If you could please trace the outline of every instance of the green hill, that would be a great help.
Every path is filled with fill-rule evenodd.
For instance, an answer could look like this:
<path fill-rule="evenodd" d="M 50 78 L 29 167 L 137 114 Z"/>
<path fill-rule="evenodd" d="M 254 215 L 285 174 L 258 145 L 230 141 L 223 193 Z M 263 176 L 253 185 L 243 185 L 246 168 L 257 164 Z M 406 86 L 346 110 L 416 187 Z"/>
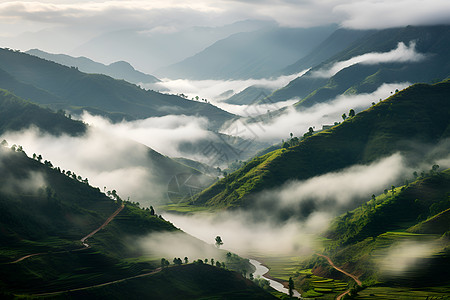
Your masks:
<path fill-rule="evenodd" d="M 29 158 L 24 153 L 0 146 L 0 297 L 32 297 L 37 294 L 64 291 L 99 285 L 102 287 L 68 293 L 72 297 L 84 296 L 89 298 L 108 297 L 121 298 L 134 294 L 152 296 L 161 298 L 172 293 L 178 297 L 196 298 L 226 295 L 240 295 L 270 298 L 271 296 L 236 273 L 210 266 L 188 265 L 166 269 L 160 272 L 157 268 L 161 257 L 148 257 L 138 245 L 137 241 L 151 233 L 158 232 L 164 234 L 176 233 L 185 235 L 170 223 L 133 203 L 125 201 L 124 207 L 108 225 L 86 241 L 91 246 L 87 249 L 79 240 L 104 223 L 110 215 L 120 207 L 120 201 L 113 200 L 88 184 L 63 174 L 59 169 Z M 41 297 L 60 298 L 68 298 L 64 292 Z M 198 247 L 205 247 L 204 243 L 186 235 Z M 24 260 L 13 262 L 19 258 L 31 254 L 37 254 Z M 153 270 L 156 274 L 143 276 Z M 223 255 L 218 252 L 216 257 Z M 215 247 L 209 246 L 216 252 Z"/>
<path fill-rule="evenodd" d="M 58 63 L 66 66 L 78 68 L 81 72 L 90 73 L 103 74 L 117 79 L 121 79 L 135 84 L 146 83 L 151 83 L 160 82 L 157 78 L 151 75 L 145 74 L 134 69 L 128 62 L 120 61 L 106 65 L 91 60 L 91 59 L 84 57 L 74 57 L 62 54 L 53 54 L 42 51 L 38 49 L 33 49 L 26 51 L 26 53 L 32 55 Z"/>
<path fill-rule="evenodd" d="M 450 245 L 448 237 L 450 226 L 448 214 L 450 187 L 450 168 L 442 172 L 433 171 L 411 183 L 384 194 L 379 195 L 361 206 L 338 217 L 333 221 L 325 235 L 330 239 L 325 251 L 335 264 L 342 266 L 347 271 L 358 276 L 363 283 L 364 288 L 369 286 L 366 292 L 360 294 L 378 294 L 378 298 L 372 299 L 384 299 L 383 295 L 393 288 L 398 288 L 403 293 L 412 297 L 416 292 L 425 293 L 431 291 L 439 296 L 448 292 L 450 257 Z M 321 270 L 322 274 L 326 273 L 330 276 L 337 276 L 323 260 L 315 259 L 314 266 L 315 271 Z M 427 249 L 427 253 L 419 249 Z"/>
<path fill-rule="evenodd" d="M 137 86 L 122 80 L 117 80 L 105 75 L 82 73 L 75 68 L 71 68 L 30 55 L 5 49 L 0 49 L 0 67 L 2 76 L 10 79 L 1 82 L 0 88 L 6 89 L 23 98 L 57 109 L 65 109 L 80 112 L 84 109 L 94 113 L 104 115 L 119 121 L 124 118 L 137 119 L 174 114 L 179 115 L 202 116 L 211 121 L 211 126 L 215 129 L 234 116 L 210 104 L 189 100 L 173 95 L 168 95 L 149 90 L 144 90 Z M 38 89 L 39 93 L 33 94 Z"/>
<path fill-rule="evenodd" d="M 307 74 L 292 81 L 285 87 L 274 92 L 270 97 L 274 101 L 282 101 L 296 97 L 302 99 L 295 105 L 298 109 L 311 106 L 317 103 L 330 100 L 341 94 L 370 93 L 374 91 L 383 83 L 406 82 L 414 83 L 423 82 L 432 82 L 445 79 L 450 75 L 449 55 L 447 50 L 450 45 L 450 26 L 433 26 L 417 27 L 409 26 L 404 28 L 394 28 L 377 31 L 363 35 L 346 49 L 321 63 L 314 66 Z M 368 65 L 358 64 L 345 68 L 330 78 L 319 78 L 312 76 L 313 72 L 326 68 L 334 63 L 347 60 L 360 55 L 373 52 L 382 53 L 388 52 L 396 48 L 399 42 L 409 45 L 411 41 L 416 42 L 416 51 L 426 55 L 426 59 L 419 62 L 397 62 Z"/>
<path fill-rule="evenodd" d="M 54 112 L 48 108 L 44 108 L 32 103 L 19 98 L 5 90 L 0 90 L 0 136 L 9 131 L 18 131 L 27 129 L 33 126 L 44 132 L 57 136 L 64 134 L 82 137 L 89 129 L 87 125 L 80 121 L 73 120 L 68 117 L 64 111 Z M 130 140 L 122 139 L 114 138 L 118 142 L 134 145 L 134 149 L 147 153 L 147 158 L 139 162 L 139 166 L 145 168 L 153 174 L 156 174 L 153 184 L 161 186 L 161 190 L 166 190 L 169 180 L 174 176 L 178 174 L 192 174 L 197 178 L 200 183 L 200 187 L 204 187 L 214 181 L 212 177 L 203 175 L 200 171 L 193 168 L 185 164 L 177 162 L 168 157 L 161 154 L 146 146 Z M 154 199 L 154 201 L 166 203 L 165 195 L 161 195 L 161 199 Z"/>
<path fill-rule="evenodd" d="M 35 126 L 54 135 L 59 135 L 63 133 L 71 135 L 83 135 L 86 131 L 86 125 L 79 121 L 72 120 L 66 117 L 64 112 L 55 113 L 49 109 L 43 108 L 33 103 L 21 99 L 5 90 L 0 90 L 0 134 L 9 131 L 17 131 L 28 128 L 31 126 Z"/>
<path fill-rule="evenodd" d="M 407 230 L 414 233 L 438 233 L 442 234 L 450 230 L 448 219 L 448 212 L 443 212 L 439 210 L 437 206 L 442 202 L 442 208 L 448 208 L 450 204 L 448 197 L 450 193 L 450 169 L 436 174 L 416 181 L 400 189 L 396 189 L 394 194 L 390 191 L 385 195 L 381 195 L 362 206 L 336 219 L 328 231 L 327 236 L 344 244 L 356 243 L 364 240 L 370 237 L 375 237 L 385 232 L 399 230 Z M 432 217 L 421 223 L 420 221 L 428 217 Z M 409 227 L 415 225 L 419 220 L 420 223 L 410 229 Z"/>
<path fill-rule="evenodd" d="M 409 232 L 415 233 L 438 234 L 443 234 L 448 231 L 450 231 L 450 208 L 437 214 L 426 220 L 419 223 L 412 227 L 407 230 Z M 443 202 L 445 201 L 448 207 L 450 204 L 450 200 L 447 196 L 447 200 L 444 199 Z"/>
<path fill-rule="evenodd" d="M 251 196 L 264 189 L 272 188 L 293 179 L 302 180 L 357 164 L 366 164 L 400 151 L 405 157 L 416 157 L 417 161 L 424 158 L 426 153 L 421 153 L 411 145 L 411 141 L 424 144 L 435 144 L 450 135 L 449 113 L 450 105 L 448 98 L 450 94 L 450 80 L 435 85 L 417 84 L 400 92 L 330 129 L 323 131 L 303 140 L 298 146 L 277 150 L 253 159 L 240 169 L 226 177 L 202 192 L 194 199 L 196 204 L 216 207 L 245 206 L 251 205 Z"/>

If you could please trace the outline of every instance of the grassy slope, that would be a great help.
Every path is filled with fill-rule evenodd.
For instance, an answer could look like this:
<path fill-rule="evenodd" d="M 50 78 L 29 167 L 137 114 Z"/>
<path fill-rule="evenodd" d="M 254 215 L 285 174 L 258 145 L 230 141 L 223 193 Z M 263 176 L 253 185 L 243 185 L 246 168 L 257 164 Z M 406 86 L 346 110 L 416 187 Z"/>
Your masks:
<path fill-rule="evenodd" d="M 86 132 L 86 125 L 79 121 L 70 120 L 62 114 L 56 114 L 50 110 L 39 107 L 39 106 L 21 99 L 7 91 L 0 89 L 0 132 L 13 131 L 17 131 L 34 126 L 39 128 L 54 135 L 58 135 L 64 133 L 72 135 L 80 135 Z"/>
<path fill-rule="evenodd" d="M 263 189 L 277 186 L 291 179 L 304 179 L 340 169 L 359 163 L 369 163 L 399 151 L 409 155 L 414 154 L 414 150 L 409 146 L 408 141 L 435 144 L 441 139 L 449 136 L 450 104 L 448 97 L 450 93 L 450 80 L 434 85 L 417 84 L 396 94 L 376 105 L 362 112 L 329 130 L 324 131 L 302 141 L 298 146 L 274 151 L 263 156 L 255 158 L 240 169 L 200 193 L 195 200 L 195 204 L 219 207 L 240 206 L 248 205 L 247 201 L 251 195 Z"/>
<path fill-rule="evenodd" d="M 409 185 L 396 189 L 395 193 L 383 194 L 361 206 L 335 219 L 326 235 L 333 240 L 327 250 L 328 254 L 336 264 L 342 266 L 348 271 L 358 276 L 366 285 L 391 286 L 415 287 L 444 286 L 449 284 L 450 249 L 449 239 L 445 237 L 450 229 L 448 219 L 448 209 L 433 216 L 436 211 L 435 203 L 446 201 L 448 206 L 448 196 L 450 192 L 450 169 L 419 179 Z M 386 257 L 387 250 L 391 247 L 402 243 L 414 243 L 422 245 L 433 245 L 436 253 L 426 259 L 426 264 L 420 267 L 412 265 L 412 271 L 394 275 L 380 271 L 379 263 Z M 329 268 L 323 260 L 316 259 L 315 270 L 326 268 L 330 272 Z M 419 221 L 431 215 L 424 223 Z M 434 291 L 442 293 L 442 288 Z M 435 274 L 440 274 L 437 278 Z"/>
<path fill-rule="evenodd" d="M 362 37 L 349 47 L 341 52 L 313 68 L 311 72 L 324 68 L 328 65 L 340 61 L 344 61 L 356 56 L 372 52 L 387 52 L 396 48 L 398 43 L 402 42 L 408 45 L 412 40 L 417 42 L 416 52 L 427 54 L 427 59 L 421 62 L 387 63 L 375 65 L 355 65 L 342 70 L 330 78 L 316 78 L 306 75 L 292 81 L 285 87 L 273 93 L 270 97 L 274 101 L 280 101 L 299 96 L 302 100 L 296 104 L 297 108 L 307 107 L 334 98 L 341 93 L 364 93 L 373 92 L 384 82 L 430 82 L 437 79 L 443 80 L 449 76 L 449 55 L 447 50 L 450 44 L 450 26 L 437 26 L 419 27 L 407 26 L 409 27 L 380 30 Z"/>
<path fill-rule="evenodd" d="M 234 116 L 210 104 L 187 100 L 177 96 L 161 94 L 153 91 L 147 91 L 125 81 L 121 80 L 116 80 L 108 76 L 96 74 L 87 74 L 80 72 L 74 68 L 70 68 L 23 53 L 8 50 L 0 48 L 0 69 L 7 73 L 4 77 L 12 78 L 15 80 L 3 81 L 0 88 L 11 90 L 18 96 L 30 98 L 38 103 L 60 108 L 73 108 L 88 107 L 92 111 L 103 112 L 103 114 L 125 114 L 132 118 L 143 118 L 173 114 L 199 115 L 210 119 L 216 127 Z M 33 95 L 32 88 L 40 90 L 44 93 Z M 47 98 L 48 93 L 52 96 Z"/>
<path fill-rule="evenodd" d="M 191 264 L 183 266 L 164 269 L 159 273 L 146 277 L 115 284 L 114 290 L 108 287 L 102 287 L 64 294 L 59 297 L 64 299 L 71 298 L 97 299 L 101 298 L 116 299 L 118 291 L 133 299 L 147 298 L 156 299 L 276 299 L 276 298 L 258 288 L 248 280 L 244 280 L 239 273 L 216 268 L 208 265 Z"/>
<path fill-rule="evenodd" d="M 67 134 L 74 136 L 82 135 L 87 131 L 87 127 L 84 123 L 67 118 L 64 114 L 52 112 L 50 109 L 41 107 L 33 103 L 24 100 L 4 90 L 0 90 L 0 134 L 9 131 L 17 131 L 27 129 L 31 126 L 34 126 L 45 132 L 55 135 Z M 144 148 L 147 152 L 152 164 L 148 166 L 155 172 L 159 174 L 162 184 L 165 186 L 172 176 L 182 173 L 196 174 L 200 175 L 201 172 L 181 163 L 179 163 L 141 144 L 135 143 L 137 148 Z M 208 183 L 212 180 L 204 178 Z M 132 141 L 123 141 L 127 143 Z"/>
<path fill-rule="evenodd" d="M 92 248 L 76 251 L 69 251 L 83 248 L 79 239 L 99 226 L 120 206 L 98 190 L 61 174 L 57 169 L 50 168 L 34 160 L 27 158 L 25 154 L 0 147 L 0 264 L 0 295 L 13 294 L 25 295 L 43 292 L 58 291 L 97 284 L 140 274 L 155 268 L 155 263 L 144 258 L 139 259 L 140 253 L 131 241 L 152 232 L 178 231 L 173 225 L 127 202 L 125 207 L 115 220 L 88 241 Z M 101 291 L 101 295 L 111 295 L 121 298 L 130 293 L 129 286 L 137 296 L 148 292 L 150 286 L 156 296 L 172 292 L 178 295 L 185 293 L 190 297 L 208 297 L 212 295 L 251 295 L 270 296 L 233 273 L 211 267 L 189 267 L 168 270 L 151 278 L 135 280 L 122 284 L 105 286 Z M 45 181 L 45 188 L 30 188 L 30 174 L 40 174 Z M 24 255 L 34 253 L 46 253 L 14 264 L 8 263 Z"/>

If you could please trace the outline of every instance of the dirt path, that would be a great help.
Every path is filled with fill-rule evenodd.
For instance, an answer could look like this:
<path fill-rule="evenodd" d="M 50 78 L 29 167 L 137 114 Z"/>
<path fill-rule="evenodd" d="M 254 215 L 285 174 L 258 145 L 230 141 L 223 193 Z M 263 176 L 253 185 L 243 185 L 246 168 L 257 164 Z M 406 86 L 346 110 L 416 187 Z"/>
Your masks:
<path fill-rule="evenodd" d="M 360 286 L 362 285 L 362 282 L 354 275 L 347 272 L 340 268 L 336 267 L 334 263 L 333 263 L 329 257 L 321 254 L 316 253 L 316 255 L 326 258 L 328 262 L 333 268 L 342 273 L 350 277 Z"/>
<path fill-rule="evenodd" d="M 107 220 L 99 227 L 81 239 L 81 241 L 83 244 L 85 248 L 83 248 L 72 250 L 65 251 L 53 252 L 53 254 L 60 253 L 75 251 L 80 251 L 90 247 L 86 242 L 87 239 L 91 237 L 106 226 L 123 210 L 124 206 L 124 204 L 123 204 L 110 216 L 109 216 Z M 14 261 L 9 263 L 10 264 L 14 264 L 24 260 L 31 257 L 41 255 L 50 254 L 46 252 L 42 252 L 44 253 L 38 253 L 26 255 Z"/>
<path fill-rule="evenodd" d="M 124 207 L 124 204 L 122 204 L 104 223 L 99 227 L 81 239 L 81 241 L 85 247 L 89 247 L 89 246 L 86 242 L 87 239 L 91 237 L 99 231 L 105 227 L 121 212 Z"/>
<path fill-rule="evenodd" d="M 354 275 L 347 272 L 342 269 L 335 266 L 335 265 L 329 257 L 318 253 L 315 254 L 326 259 L 331 266 L 338 271 L 350 277 L 360 286 L 362 286 L 362 282 Z M 337 296 L 336 300 L 341 300 L 344 296 L 350 292 L 350 290 L 346 290 L 346 291 Z"/>
<path fill-rule="evenodd" d="M 44 296 L 55 295 L 68 292 L 78 291 L 85 290 L 93 288 L 101 287 L 109 285 L 126 281 L 133 279 L 138 278 L 149 276 L 158 273 L 162 270 L 162 268 L 158 268 L 151 272 L 138 275 L 125 278 L 108 282 L 100 284 L 85 287 L 66 290 L 54 292 L 45 293 L 29 295 L 34 297 L 39 296 Z"/>

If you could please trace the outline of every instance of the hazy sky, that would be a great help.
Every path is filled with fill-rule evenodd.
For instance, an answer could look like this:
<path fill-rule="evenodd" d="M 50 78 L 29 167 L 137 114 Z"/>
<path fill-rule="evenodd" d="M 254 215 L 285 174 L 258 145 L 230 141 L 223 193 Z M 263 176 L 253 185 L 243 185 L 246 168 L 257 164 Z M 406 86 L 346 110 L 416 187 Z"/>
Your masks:
<path fill-rule="evenodd" d="M 334 23 L 353 28 L 380 28 L 396 26 L 450 23 L 450 0 L 334 0 L 244 0 L 200 0 L 196 1 L 154 0 L 150 1 L 140 0 L 102 1 L 97 0 L 91 1 L 83 0 L 73 1 L 63 0 L 17 1 L 0 0 L 0 31 L 2 36 L 13 35 L 29 31 L 33 32 L 39 30 L 62 26 L 74 31 L 80 31 L 89 36 L 108 31 L 127 28 L 145 27 L 157 31 L 175 31 L 181 28 L 194 25 L 219 26 L 240 20 L 251 19 L 274 20 L 283 26 L 306 27 Z"/>

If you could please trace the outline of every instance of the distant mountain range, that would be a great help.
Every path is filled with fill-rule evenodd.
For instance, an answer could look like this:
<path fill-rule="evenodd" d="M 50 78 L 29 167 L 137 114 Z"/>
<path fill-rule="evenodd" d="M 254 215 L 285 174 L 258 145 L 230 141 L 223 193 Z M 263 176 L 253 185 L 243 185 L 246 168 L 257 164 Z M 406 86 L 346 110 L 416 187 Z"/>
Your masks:
<path fill-rule="evenodd" d="M 306 55 L 330 35 L 335 30 L 336 26 L 328 26 L 305 29 L 272 27 L 250 32 L 237 33 L 216 42 L 204 50 L 182 61 L 167 67 L 160 69 L 155 73 L 162 77 L 197 79 L 234 79 L 265 78 L 270 76 Z"/>
<path fill-rule="evenodd" d="M 83 73 L 73 67 L 68 67 L 20 52 L 0 48 L 0 88 L 6 89 L 23 98 L 30 99 L 34 102 L 57 109 L 63 109 L 77 113 L 85 110 L 95 114 L 105 116 L 116 122 L 125 119 L 140 119 L 157 116 L 161 116 L 173 114 L 205 117 L 209 120 L 212 128 L 218 128 L 226 121 L 231 119 L 235 116 L 210 104 L 189 100 L 173 95 L 162 94 L 151 90 L 146 90 L 122 80 L 117 80 L 105 75 Z"/>
<path fill-rule="evenodd" d="M 357 35 L 358 37 L 349 47 L 319 64 L 315 57 L 314 53 L 320 53 L 324 50 L 321 46 L 313 51 L 310 58 L 315 65 L 308 73 L 292 81 L 286 86 L 274 92 L 269 98 L 273 101 L 281 101 L 296 98 L 301 101 L 295 106 L 298 108 L 311 106 L 316 103 L 330 100 L 341 94 L 371 93 L 384 83 L 408 82 L 412 83 L 421 82 L 435 82 L 447 78 L 450 74 L 450 55 L 448 50 L 450 46 L 450 26 L 435 26 L 417 27 L 409 26 L 407 27 L 365 32 L 353 31 L 336 32 L 337 35 Z M 338 62 L 345 62 L 371 53 L 388 55 L 394 51 L 404 50 L 409 47 L 407 51 L 415 51 L 417 55 L 424 55 L 423 59 L 419 61 L 401 61 L 401 57 L 408 53 L 398 54 L 398 58 L 383 62 L 365 64 L 361 63 L 350 64 L 336 73 L 329 76 L 316 76 L 319 72 L 328 69 Z M 332 37 L 324 44 L 330 46 L 335 44 L 339 45 L 340 40 Z M 305 67 L 304 62 L 298 62 L 298 69 Z M 403 43 L 405 48 L 399 49 L 399 43 Z M 298 70 L 292 65 L 290 71 Z"/>
<path fill-rule="evenodd" d="M 100 62 L 125 60 L 147 73 L 154 74 L 157 69 L 176 63 L 196 54 L 218 41 L 236 33 L 249 32 L 268 27 L 275 27 L 274 23 L 269 21 L 247 20 L 223 26 L 217 27 L 203 27 L 199 26 L 186 28 L 178 31 L 171 28 L 159 27 L 152 30 L 145 28 L 134 28 L 125 30 L 109 32 L 96 37 L 85 43 L 76 47 L 69 53 L 78 56 L 85 56 Z"/>
<path fill-rule="evenodd" d="M 155 77 L 136 70 L 128 63 L 124 61 L 120 61 L 107 65 L 99 63 L 85 57 L 76 57 L 78 58 L 63 54 L 53 54 L 42 51 L 38 49 L 32 49 L 25 52 L 26 53 L 70 67 L 75 67 L 82 72 L 87 73 L 103 74 L 118 79 L 122 79 L 131 83 L 138 84 L 149 84 L 161 81 Z"/>

